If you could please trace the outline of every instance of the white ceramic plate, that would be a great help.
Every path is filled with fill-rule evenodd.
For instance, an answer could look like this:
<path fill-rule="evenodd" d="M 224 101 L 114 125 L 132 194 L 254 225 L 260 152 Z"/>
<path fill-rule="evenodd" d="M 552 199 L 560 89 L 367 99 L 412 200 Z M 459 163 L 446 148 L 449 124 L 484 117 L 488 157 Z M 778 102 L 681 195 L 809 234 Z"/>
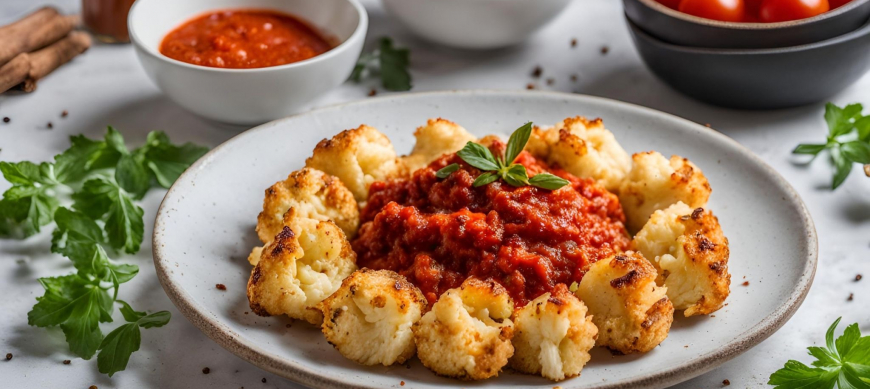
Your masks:
<path fill-rule="evenodd" d="M 556 93 L 489 91 L 461 91 L 390 96 L 330 107 L 268 123 L 239 135 L 211 151 L 181 176 L 166 196 L 158 212 L 154 235 L 154 260 L 162 286 L 180 311 L 214 341 L 242 358 L 262 368 L 300 383 L 319 388 L 348 387 L 384 388 L 406 383 L 405 388 L 432 388 L 442 386 L 488 387 L 501 386 L 551 388 L 556 384 L 539 377 L 506 372 L 491 380 L 469 383 L 435 376 L 415 360 L 408 366 L 364 367 L 344 358 L 325 341 L 317 328 L 301 322 L 292 323 L 285 317 L 260 318 L 249 311 L 245 288 L 251 267 L 245 260 L 251 248 L 259 243 L 253 228 L 267 187 L 301 167 L 319 140 L 366 122 L 388 135 L 400 153 L 407 153 L 413 145 L 413 130 L 427 119 L 440 116 L 455 121 L 476 134 L 508 133 L 526 121 L 550 125 L 575 114 L 601 118 L 628 152 L 651 150 L 685 156 L 702 168 L 714 190 L 709 206 L 719 218 L 731 246 L 732 292 L 725 307 L 712 317 L 676 318 L 668 338 L 657 349 L 642 355 L 611 357 L 607 351 L 595 348 L 592 359 L 579 377 L 559 383 L 563 388 L 662 387 L 686 380 L 714 368 L 765 339 L 784 324 L 803 301 L 814 276 L 817 259 L 817 242 L 814 226 L 800 198 L 782 177 L 742 146 L 715 131 L 677 117 L 641 107 L 600 98 Z M 226 284 L 227 291 L 216 290 L 216 283 Z"/>

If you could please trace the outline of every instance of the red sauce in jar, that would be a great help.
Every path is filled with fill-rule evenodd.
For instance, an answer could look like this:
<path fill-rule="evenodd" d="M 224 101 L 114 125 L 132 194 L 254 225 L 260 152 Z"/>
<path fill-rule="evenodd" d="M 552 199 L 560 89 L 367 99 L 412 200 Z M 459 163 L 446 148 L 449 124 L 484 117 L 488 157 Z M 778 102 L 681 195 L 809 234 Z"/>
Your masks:
<path fill-rule="evenodd" d="M 189 21 L 167 34 L 160 46 L 160 51 L 163 55 L 184 62 L 204 66 L 224 68 L 258 68 L 282 65 L 309 59 L 326 52 L 332 48 L 329 42 L 312 28 L 296 17 L 270 10 L 226 10 L 206 14 Z"/>
<path fill-rule="evenodd" d="M 367 206 L 363 209 L 361 233 L 352 243 L 360 267 L 394 270 L 420 288 L 430 303 L 434 303 L 444 291 L 458 286 L 469 276 L 499 281 L 509 291 L 518 307 L 561 284 L 579 282 L 591 264 L 629 246 L 630 240 L 624 226 L 624 215 L 617 197 L 590 179 L 578 178 L 560 169 L 552 168 L 523 151 L 517 161 L 527 167 L 530 176 L 545 170 L 569 180 L 571 185 L 553 191 L 528 186 L 517 188 L 500 181 L 474 189 L 472 184 L 480 171 L 466 164 L 454 154 L 444 156 L 426 167 L 415 172 L 411 178 L 372 183 Z M 459 163 L 462 167 L 445 179 L 438 179 L 434 173 L 450 163 Z"/>

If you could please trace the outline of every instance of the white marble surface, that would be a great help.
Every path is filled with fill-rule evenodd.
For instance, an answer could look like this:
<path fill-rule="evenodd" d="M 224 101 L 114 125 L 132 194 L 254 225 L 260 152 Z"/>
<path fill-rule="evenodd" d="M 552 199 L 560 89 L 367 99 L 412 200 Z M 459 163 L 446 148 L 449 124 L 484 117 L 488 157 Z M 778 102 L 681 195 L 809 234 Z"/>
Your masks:
<path fill-rule="evenodd" d="M 485 53 L 465 52 L 435 47 L 412 37 L 385 14 L 377 1 L 364 1 L 372 19 L 368 42 L 386 34 L 412 49 L 414 91 L 479 88 L 522 89 L 531 81 L 542 89 L 599 95 L 652 107 L 710 125 L 752 149 L 790 181 L 806 202 L 814 218 L 820 239 L 820 261 L 815 283 L 806 301 L 790 322 L 768 340 L 720 368 L 676 387 L 681 388 L 719 388 L 725 378 L 735 387 L 763 387 L 769 375 L 790 358 L 808 362 L 804 347 L 823 343 L 824 330 L 839 315 L 845 323 L 859 322 L 864 333 L 870 333 L 870 279 L 854 282 L 857 273 L 870 276 L 870 181 L 857 170 L 837 192 L 827 190 L 831 175 L 829 166 L 821 159 L 808 167 L 797 165 L 789 152 L 800 141 L 822 141 L 825 131 L 822 104 L 787 110 L 755 112 L 721 109 L 695 102 L 669 89 L 646 70 L 633 50 L 618 0 L 576 0 L 563 15 L 521 47 Z M 202 387 L 229 388 L 300 387 L 244 362 L 210 341 L 176 311 L 155 279 L 148 238 L 138 255 L 122 258 L 140 266 L 140 275 L 121 289 L 121 297 L 139 309 L 172 311 L 173 319 L 165 329 L 144 330 L 141 350 L 134 354 L 127 369 L 111 378 L 98 374 L 95 361 L 76 359 L 68 352 L 61 331 L 28 327 L 25 315 L 42 291 L 35 278 L 70 273 L 69 261 L 48 253 L 49 237 L 45 234 L 20 242 L 0 239 L 0 356 L 13 353 L 12 361 L 0 360 L 0 387 L 19 388 L 98 388 L 129 387 L 179 388 Z M 165 98 L 145 77 L 130 46 L 98 46 L 42 81 L 34 94 L 0 94 L 0 117 L 9 116 L 12 122 L 0 125 L 0 160 L 47 160 L 68 146 L 67 136 L 80 133 L 99 138 L 110 124 L 121 130 L 131 143 L 140 144 L 148 130 L 165 129 L 174 140 L 216 145 L 243 129 L 210 122 L 189 114 Z M 372 85 L 345 84 L 311 106 L 364 99 Z M 870 74 L 831 100 L 838 104 L 862 102 L 870 106 Z M 36 6 L 34 0 L 1 0 L 0 25 L 11 21 Z M 155 189 L 145 198 L 146 236 L 150 236 L 151 222 L 163 193 Z M 79 3 L 75 0 L 50 1 L 66 12 L 77 12 Z M 536 80 L 529 75 L 536 65 L 543 67 L 543 78 Z M 740 276 L 735 274 L 734 288 L 742 288 Z M 570 39 L 578 38 L 577 48 L 570 48 Z M 570 74 L 578 74 L 578 82 L 571 82 Z M 69 110 L 68 118 L 59 117 L 63 110 Z M 204 375 L 201 368 L 209 367 L 212 373 Z M 602 56 L 602 45 L 611 49 Z M 71 366 L 60 363 L 72 358 Z M 545 85 L 550 76 L 555 84 Z M 855 301 L 846 301 L 851 292 Z M 2 181 L 0 191 L 9 186 Z"/>

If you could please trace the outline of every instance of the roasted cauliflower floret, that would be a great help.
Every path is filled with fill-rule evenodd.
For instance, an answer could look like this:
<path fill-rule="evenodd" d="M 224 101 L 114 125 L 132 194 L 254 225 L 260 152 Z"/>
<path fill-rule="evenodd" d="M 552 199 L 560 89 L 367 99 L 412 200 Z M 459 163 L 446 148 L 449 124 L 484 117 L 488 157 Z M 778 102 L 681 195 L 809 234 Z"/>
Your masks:
<path fill-rule="evenodd" d="M 313 168 L 303 168 L 290 174 L 287 179 L 276 183 L 266 190 L 263 206 L 263 210 L 258 217 L 257 232 L 262 242 L 267 244 L 284 228 L 284 216 L 290 208 L 296 209 L 296 214 L 302 217 L 325 221 L 331 220 L 342 229 L 349 238 L 354 237 L 359 226 L 359 208 L 351 192 L 336 178 Z"/>
<path fill-rule="evenodd" d="M 560 167 L 570 173 L 579 177 L 593 178 L 609 190 L 614 191 L 618 189 L 622 181 L 631 168 L 631 160 L 629 156 L 619 144 L 611 132 L 605 128 L 601 119 L 590 120 L 579 116 L 565 119 L 552 128 L 545 130 L 537 128 L 533 130 L 526 148 L 532 155 Z"/>
<path fill-rule="evenodd" d="M 376 181 L 382 181 L 403 175 L 405 171 L 395 152 L 392 144 L 386 136 L 374 128 L 362 124 L 359 128 L 343 131 L 330 139 L 325 139 L 318 143 L 311 157 L 306 160 L 306 167 L 317 169 L 336 177 L 351 191 L 358 202 L 362 202 L 366 200 L 370 184 Z"/>
<path fill-rule="evenodd" d="M 513 311 L 513 302 L 505 289 L 495 281 L 482 281 L 475 278 L 469 278 L 458 288 L 448 290 L 440 298 L 413 328 L 417 349 L 417 353 L 423 365 L 439 375 L 468 380 L 478 380 L 496 376 L 507 363 L 514 351 L 511 341 L 513 334 L 513 322 L 509 319 Z"/>
<path fill-rule="evenodd" d="M 426 166 L 432 161 L 445 154 L 453 153 L 463 148 L 467 142 L 473 142 L 477 139 L 464 128 L 450 121 L 439 118 L 437 119 L 429 119 L 426 125 L 418 128 L 414 134 L 416 139 L 416 143 L 410 155 L 403 157 L 402 160 L 409 172 L 412 172 Z"/>
<path fill-rule="evenodd" d="M 559 381 L 579 375 L 583 367 L 591 358 L 589 351 L 594 346 L 598 331 L 587 311 L 586 305 L 575 297 L 564 284 L 558 284 L 552 293 L 546 293 L 531 301 L 523 308 L 515 312 L 513 318 L 515 333 L 512 343 L 516 352 L 510 360 L 510 367 L 521 372 L 531 374 L 540 374 L 544 377 L 554 381 Z"/>
<path fill-rule="evenodd" d="M 689 316 L 712 313 L 721 308 L 729 293 L 730 277 L 728 270 L 729 247 L 727 238 L 723 234 L 718 220 L 711 211 L 700 208 L 692 209 L 681 201 L 663 210 L 656 211 L 634 239 L 635 248 L 654 264 L 658 270 L 658 284 L 667 287 L 667 295 L 677 310 L 684 310 L 684 315 Z"/>
<path fill-rule="evenodd" d="M 666 288 L 657 286 L 655 268 L 637 252 L 626 252 L 599 261 L 591 265 L 581 281 L 575 293 L 587 306 L 593 322 L 599 330 L 597 344 L 626 354 L 649 351 L 662 342 L 667 336 L 673 320 L 673 306 L 666 294 Z"/>
<path fill-rule="evenodd" d="M 247 294 L 252 311 L 258 315 L 265 316 L 285 314 L 294 319 L 302 319 L 318 326 L 322 321 L 322 315 L 315 305 L 337 290 L 342 280 L 356 270 L 355 256 L 346 237 L 340 228 L 332 222 L 303 218 L 296 218 L 291 226 L 285 226 L 273 241 L 260 250 L 261 256 L 251 274 L 247 288 Z"/>
<path fill-rule="evenodd" d="M 711 193 L 711 187 L 701 170 L 687 159 L 674 155 L 669 160 L 657 152 L 634 153 L 631 171 L 623 182 L 619 190 L 619 195 L 627 220 L 628 231 L 635 232 L 640 230 L 654 212 L 668 207 L 680 201 L 693 208 L 704 207 Z"/>
<path fill-rule="evenodd" d="M 328 342 L 347 358 L 365 365 L 381 364 L 387 366 L 397 363 L 403 363 L 414 355 L 416 350 L 412 328 L 413 324 L 420 319 L 427 302 L 420 290 L 397 273 L 385 270 L 360 269 L 344 280 L 338 290 L 318 305 L 324 317 L 322 330 Z"/>

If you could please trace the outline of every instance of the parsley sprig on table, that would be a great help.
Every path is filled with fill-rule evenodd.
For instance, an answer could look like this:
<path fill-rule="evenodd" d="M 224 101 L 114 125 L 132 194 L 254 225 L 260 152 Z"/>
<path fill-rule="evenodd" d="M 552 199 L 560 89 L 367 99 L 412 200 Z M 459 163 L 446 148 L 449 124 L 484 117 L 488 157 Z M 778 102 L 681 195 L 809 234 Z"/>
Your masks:
<path fill-rule="evenodd" d="M 64 276 L 39 278 L 45 291 L 28 314 L 28 324 L 39 327 L 61 327 L 71 352 L 85 359 L 91 359 L 99 350 L 98 367 L 100 372 L 110 375 L 125 369 L 131 354 L 138 350 L 141 338 L 139 328 L 159 327 L 168 323 L 171 313 L 164 311 L 150 314 L 135 311 L 124 301 L 117 299 L 120 286 L 138 275 L 139 266 L 115 262 L 109 258 L 108 252 L 125 252 L 131 254 L 139 251 L 144 235 L 143 209 L 135 203 L 153 186 L 169 187 L 188 166 L 208 150 L 192 144 L 174 145 L 163 132 L 150 132 L 144 146 L 129 151 L 120 132 L 110 126 L 103 140 L 92 140 L 80 135 L 71 137 L 71 147 L 54 158 L 54 162 L 0 162 L 0 171 L 12 187 L 5 192 L 0 200 L 0 237 L 24 238 L 38 233 L 51 222 L 55 223 L 50 251 L 68 257 L 77 272 Z M 120 311 L 128 323 L 120 326 L 104 337 L 98 323 L 111 322 L 115 303 L 121 304 Z"/>
<path fill-rule="evenodd" d="M 792 152 L 796 154 L 806 154 L 816 156 L 826 149 L 830 154 L 835 170 L 832 185 L 832 189 L 839 187 L 851 173 L 854 163 L 870 165 L 870 116 L 862 116 L 863 106 L 860 104 L 852 104 L 841 108 L 829 102 L 826 106 L 825 119 L 829 130 L 826 142 L 819 144 L 799 144 Z M 865 172 L 870 177 L 870 168 L 865 166 Z"/>
<path fill-rule="evenodd" d="M 501 179 L 513 186 L 518 187 L 529 185 L 545 189 L 555 190 L 569 184 L 567 180 L 549 173 L 541 173 L 529 178 L 526 169 L 523 165 L 514 162 L 529 140 L 532 130 L 532 122 L 525 124 L 513 132 L 508 141 L 504 154 L 496 157 L 485 146 L 469 141 L 457 154 L 463 161 L 476 168 L 484 171 L 473 183 L 473 187 L 479 187 Z M 439 170 L 435 175 L 439 178 L 445 178 L 459 169 L 459 165 L 454 163 Z"/>
<path fill-rule="evenodd" d="M 406 91 L 412 89 L 411 76 L 407 69 L 410 64 L 410 51 L 405 48 L 400 48 L 394 47 L 391 38 L 384 37 L 379 40 L 379 47 L 371 52 L 362 54 L 358 60 L 356 65 L 349 79 L 359 83 L 365 78 L 372 75 L 379 74 L 384 88 L 391 91 Z"/>
<path fill-rule="evenodd" d="M 808 347 L 809 354 L 816 358 L 811 367 L 794 360 L 789 360 L 784 367 L 771 375 L 768 384 L 774 385 L 776 389 L 801 389 L 805 388 L 822 389 L 830 389 L 837 385 L 839 389 L 859 389 L 870 388 L 870 336 L 861 336 L 857 323 L 849 325 L 841 336 L 834 340 L 834 331 L 842 318 L 838 318 L 829 328 L 826 334 L 826 347 Z"/>

